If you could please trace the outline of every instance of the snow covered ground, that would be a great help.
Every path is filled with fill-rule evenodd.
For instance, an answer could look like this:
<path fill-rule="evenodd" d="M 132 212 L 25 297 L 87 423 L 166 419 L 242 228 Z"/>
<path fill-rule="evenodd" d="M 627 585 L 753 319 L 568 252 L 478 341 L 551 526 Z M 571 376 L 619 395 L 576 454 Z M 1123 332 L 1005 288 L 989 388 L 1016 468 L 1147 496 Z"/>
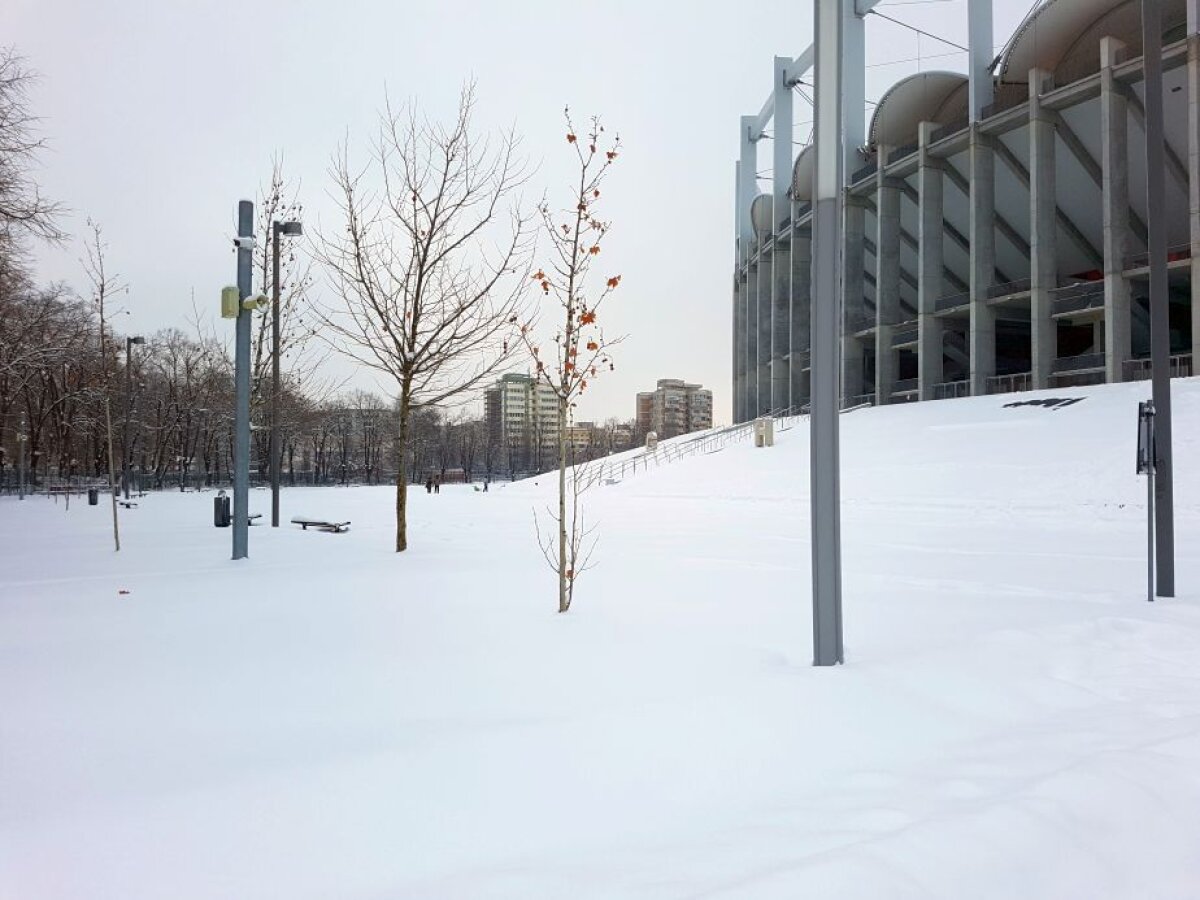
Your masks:
<path fill-rule="evenodd" d="M 105 506 L 0 499 L 0 898 L 48 898 L 719 898 L 1198 898 L 1200 880 L 1200 379 L 1176 383 L 1178 599 L 1145 603 L 1144 481 L 1133 475 L 1135 410 L 1149 385 L 1097 387 L 859 411 L 842 417 L 846 667 L 811 668 L 806 424 L 781 433 L 773 450 L 739 446 L 594 489 L 590 506 L 603 531 L 598 567 L 581 579 L 575 609 L 557 616 L 553 582 L 534 544 L 531 509 L 549 498 L 549 479 L 478 493 L 460 487 L 412 494 L 411 552 L 395 555 L 388 488 L 285 490 L 282 511 L 352 519 L 347 535 L 253 528 L 250 561 L 229 562 L 229 531 L 211 527 L 212 494 L 156 494 L 123 516 L 126 550 L 110 552 Z M 1085 399 L 1056 409 L 1003 404 L 1048 396 Z"/>

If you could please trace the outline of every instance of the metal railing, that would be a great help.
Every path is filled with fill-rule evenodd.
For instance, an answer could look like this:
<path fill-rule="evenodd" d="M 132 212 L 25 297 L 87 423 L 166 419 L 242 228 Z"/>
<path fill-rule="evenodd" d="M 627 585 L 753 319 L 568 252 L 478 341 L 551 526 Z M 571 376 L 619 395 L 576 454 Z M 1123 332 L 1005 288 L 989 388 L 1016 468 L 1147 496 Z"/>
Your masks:
<path fill-rule="evenodd" d="M 887 163 L 890 164 L 896 162 L 916 152 L 919 148 L 919 143 L 911 143 L 893 149 L 888 155 Z"/>
<path fill-rule="evenodd" d="M 1026 292 L 1031 289 L 1031 279 L 1027 278 L 993 285 L 986 289 L 986 295 L 987 299 L 993 299 Z"/>
<path fill-rule="evenodd" d="M 968 291 L 939 297 L 935 302 L 935 311 L 944 311 L 969 304 L 970 300 L 970 292 Z"/>
<path fill-rule="evenodd" d="M 1066 286 L 1052 291 L 1052 315 L 1063 315 L 1102 308 L 1105 300 L 1105 290 L 1103 281 L 1083 282 Z"/>
<path fill-rule="evenodd" d="M 893 386 L 892 394 L 903 394 L 917 391 L 919 388 L 919 379 L 915 378 L 901 379 L 896 381 Z"/>
<path fill-rule="evenodd" d="M 1191 243 L 1181 243 L 1167 247 L 1168 262 L 1191 258 Z M 1128 256 L 1124 259 L 1124 269 L 1128 270 L 1148 267 L 1150 263 L 1150 255 L 1148 251 Z"/>
<path fill-rule="evenodd" d="M 934 385 L 933 396 L 935 400 L 960 398 L 970 396 L 970 382 L 966 380 L 945 382 Z"/>
<path fill-rule="evenodd" d="M 873 161 L 856 170 L 851 176 L 850 183 L 855 184 L 868 178 L 876 173 L 878 168 L 878 161 Z"/>
<path fill-rule="evenodd" d="M 875 392 L 868 392 L 861 394 L 843 398 L 842 412 L 846 412 L 874 405 L 875 401 Z"/>
<path fill-rule="evenodd" d="M 1152 377 L 1153 371 L 1152 359 L 1147 358 L 1126 360 L 1123 367 L 1123 376 L 1126 381 L 1135 381 L 1148 380 Z M 1193 361 L 1193 354 L 1176 354 L 1169 358 L 1169 374 L 1171 378 L 1190 377 L 1194 374 Z"/>
<path fill-rule="evenodd" d="M 892 338 L 892 346 L 896 347 L 916 342 L 919 334 L 919 325 L 917 321 L 905 321 L 907 322 L 898 323 L 893 327 Z"/>
<path fill-rule="evenodd" d="M 931 143 L 939 141 L 967 128 L 969 124 L 967 117 L 963 116 L 956 119 L 936 129 L 932 134 L 930 139 Z"/>
<path fill-rule="evenodd" d="M 1089 386 L 1102 384 L 1106 383 L 1106 374 L 1104 370 L 1095 370 L 1084 372 L 1056 373 L 1051 374 L 1052 385 L 1056 387 Z"/>
<path fill-rule="evenodd" d="M 997 91 L 996 98 L 992 103 L 985 106 L 982 111 L 982 118 L 986 119 L 1022 105 L 1028 102 L 1028 95 L 1027 90 L 1019 90 L 1025 85 L 1013 85 L 1011 86 L 1002 86 Z"/>
<path fill-rule="evenodd" d="M 738 424 L 670 439 L 661 443 L 653 450 L 644 450 L 631 456 L 625 454 L 620 460 L 601 459 L 579 464 L 578 468 L 585 487 L 618 482 L 629 476 L 697 455 L 715 453 L 753 434 L 754 419 Z M 787 431 L 810 412 L 808 404 L 802 406 L 777 409 L 760 417 L 777 419 L 779 431 Z M 870 394 L 846 399 L 840 412 L 849 412 L 871 403 L 875 395 Z"/>
<path fill-rule="evenodd" d="M 1085 372 L 1105 369 L 1106 353 L 1100 352 L 1057 358 L 1052 362 L 1051 371 L 1056 374 L 1063 373 Z"/>
<path fill-rule="evenodd" d="M 871 329 L 876 328 L 876 320 L 873 315 L 855 314 L 853 315 L 847 315 L 845 326 L 848 333 L 855 333 Z"/>
<path fill-rule="evenodd" d="M 985 386 L 987 394 L 998 394 L 1028 391 L 1032 389 L 1032 378 L 1029 372 L 993 376 L 986 378 Z"/>

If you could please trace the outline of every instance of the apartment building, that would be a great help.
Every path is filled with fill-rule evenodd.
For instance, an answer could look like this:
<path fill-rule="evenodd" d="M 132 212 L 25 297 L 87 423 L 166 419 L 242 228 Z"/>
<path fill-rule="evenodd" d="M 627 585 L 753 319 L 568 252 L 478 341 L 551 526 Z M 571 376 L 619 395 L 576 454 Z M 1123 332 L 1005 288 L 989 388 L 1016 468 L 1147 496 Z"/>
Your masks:
<path fill-rule="evenodd" d="M 491 441 L 500 448 L 499 456 L 511 474 L 528 474 L 544 471 L 556 463 L 560 424 L 557 399 L 553 389 L 529 375 L 510 373 L 502 376 L 484 395 L 485 416 Z"/>
<path fill-rule="evenodd" d="M 712 392 L 700 385 L 687 383 L 678 379 L 659 379 L 655 391 L 637 394 L 637 431 L 642 438 L 648 431 L 653 431 L 662 439 L 712 427 Z"/>

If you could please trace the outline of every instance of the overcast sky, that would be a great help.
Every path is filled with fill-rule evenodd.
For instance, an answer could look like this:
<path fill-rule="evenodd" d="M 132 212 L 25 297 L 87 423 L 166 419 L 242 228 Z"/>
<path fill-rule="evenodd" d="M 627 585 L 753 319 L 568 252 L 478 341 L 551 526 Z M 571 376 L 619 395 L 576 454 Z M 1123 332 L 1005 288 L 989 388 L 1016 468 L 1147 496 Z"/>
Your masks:
<path fill-rule="evenodd" d="M 559 191 L 567 174 L 561 111 L 567 102 L 580 116 L 598 112 L 622 137 L 626 150 L 608 182 L 605 215 L 614 223 L 602 270 L 624 275 L 608 317 L 609 327 L 630 337 L 616 352 L 617 371 L 599 380 L 578 411 L 579 419 L 634 416 L 634 395 L 664 377 L 683 378 L 713 388 L 717 420 L 729 421 L 734 160 L 739 115 L 757 112 L 770 89 L 773 55 L 798 55 L 810 42 L 812 9 L 805 0 L 707 0 L 686 4 L 628 0 L 582 3 L 530 0 L 490 3 L 377 0 L 210 0 L 187 3 L 168 0 L 4 0 L 0 7 L 0 42 L 13 44 L 42 78 L 31 99 L 51 148 L 44 156 L 41 179 L 45 192 L 73 210 L 65 225 L 78 238 L 89 215 L 104 226 L 112 265 L 130 285 L 128 331 L 145 332 L 186 323 L 193 290 L 200 306 L 215 317 L 220 287 L 235 280 L 230 244 L 238 198 L 253 198 L 279 152 L 289 175 L 301 181 L 307 217 L 331 225 L 328 162 L 340 139 L 363 148 L 384 98 L 414 99 L 433 116 L 450 116 L 463 80 L 477 79 L 479 127 L 515 126 L 539 169 L 531 193 Z M 964 55 L 873 15 L 868 22 L 868 98 L 874 99 L 899 78 L 921 69 L 963 69 Z M 878 11 L 965 45 L 966 0 L 896 1 Z M 39 251 L 39 276 L 81 284 L 81 246 L 76 240 L 62 249 Z M 995 0 L 996 42 L 1003 43 L 1029 7 L 1029 0 Z M 808 136 L 810 110 L 799 101 L 796 140 Z M 764 145 L 759 170 L 769 177 L 770 146 Z"/>

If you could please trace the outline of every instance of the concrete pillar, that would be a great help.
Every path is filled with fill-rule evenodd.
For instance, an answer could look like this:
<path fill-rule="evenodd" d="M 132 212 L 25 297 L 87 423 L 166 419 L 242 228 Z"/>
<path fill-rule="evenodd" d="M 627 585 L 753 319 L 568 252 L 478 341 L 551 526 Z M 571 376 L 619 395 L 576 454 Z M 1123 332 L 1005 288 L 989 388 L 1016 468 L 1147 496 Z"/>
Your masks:
<path fill-rule="evenodd" d="M 759 333 L 758 274 L 758 256 L 751 256 L 752 250 L 748 249 L 745 280 L 746 326 L 746 351 L 745 414 L 747 420 L 755 418 L 758 414 L 758 337 Z"/>
<path fill-rule="evenodd" d="M 1114 77 L 1112 66 L 1119 61 L 1126 45 L 1113 37 L 1104 37 L 1101 41 L 1101 115 L 1103 238 L 1105 308 L 1104 350 L 1106 357 L 1106 380 L 1111 383 L 1123 381 L 1125 362 L 1131 355 L 1130 285 L 1123 272 L 1130 245 L 1128 169 L 1127 102 Z"/>
<path fill-rule="evenodd" d="M 751 261 L 755 258 L 758 243 L 753 226 L 751 212 L 757 189 L 757 145 L 758 136 L 755 116 L 741 116 L 739 123 L 739 139 L 740 154 L 737 168 L 736 215 L 740 253 L 739 263 L 743 272 L 743 303 L 745 308 L 743 405 L 742 410 L 744 419 L 754 418 L 757 408 L 757 266 Z"/>
<path fill-rule="evenodd" d="M 864 256 L 865 214 L 866 208 L 861 198 L 847 194 L 845 203 L 844 220 L 843 279 L 843 351 L 842 402 L 866 393 L 863 377 L 864 343 L 852 334 L 865 313 L 865 267 Z"/>
<path fill-rule="evenodd" d="M 739 266 L 736 262 L 733 283 L 733 322 L 732 326 L 733 338 L 732 361 L 732 420 L 735 424 L 743 421 L 744 361 L 744 338 L 743 334 L 744 320 L 744 291 Z"/>
<path fill-rule="evenodd" d="M 1056 322 L 1051 316 L 1052 292 L 1058 282 L 1056 235 L 1055 145 L 1056 130 L 1051 111 L 1042 109 L 1040 97 L 1051 85 L 1049 73 L 1032 68 L 1029 73 L 1030 150 L 1029 155 L 1031 224 L 1030 236 L 1031 258 L 1031 378 L 1033 390 L 1050 387 L 1050 377 L 1057 350 Z"/>
<path fill-rule="evenodd" d="M 991 68 L 995 53 L 993 42 L 993 23 L 992 0 L 968 0 L 969 94 L 969 120 L 973 123 L 982 120 L 984 108 L 993 102 L 994 90 Z"/>
<path fill-rule="evenodd" d="M 937 127 L 935 123 L 921 122 L 919 128 L 918 198 L 919 204 L 918 257 L 918 395 L 921 400 L 933 400 L 935 387 L 943 381 L 943 323 L 936 315 L 936 305 L 943 292 L 944 242 L 943 181 L 943 162 L 930 154 L 928 146 Z"/>
<path fill-rule="evenodd" d="M 741 184 L 740 169 L 741 165 L 739 160 L 735 165 L 734 235 L 735 263 L 732 291 L 733 320 L 732 325 L 732 370 L 731 377 L 732 397 L 731 408 L 732 420 L 735 424 L 742 421 L 742 397 L 744 374 L 743 298 L 741 275 L 741 253 L 742 243 L 740 235 L 740 196 Z"/>
<path fill-rule="evenodd" d="M 1187 30 L 1188 52 L 1187 74 L 1188 90 L 1188 154 L 1189 212 L 1191 257 L 1190 272 L 1192 373 L 1200 376 L 1200 0 L 1187 0 Z"/>
<path fill-rule="evenodd" d="M 810 228 L 798 229 L 794 226 L 791 244 L 791 253 L 790 368 L 790 393 L 792 405 L 798 407 L 808 402 L 810 397 L 809 367 L 810 351 L 811 281 L 812 243 Z"/>
<path fill-rule="evenodd" d="M 764 415 L 772 409 L 772 390 L 771 371 L 773 303 L 772 281 L 773 265 L 773 251 L 766 247 L 766 235 L 760 245 L 760 257 L 757 273 L 758 335 L 757 343 L 758 393 L 757 405 L 759 415 Z"/>
<path fill-rule="evenodd" d="M 857 0 L 841 0 L 843 17 L 840 65 L 841 94 L 844 108 L 843 123 L 843 158 L 842 171 L 844 183 L 848 184 L 853 172 L 862 164 L 857 151 L 867 143 L 866 128 L 867 116 L 866 90 L 865 13 L 860 12 Z"/>
<path fill-rule="evenodd" d="M 897 379 L 898 355 L 892 346 L 893 326 L 900 321 L 901 185 L 896 179 L 887 177 L 881 164 L 876 175 L 876 334 L 875 357 L 875 395 L 877 404 L 888 404 Z M 891 148 L 882 145 L 878 150 L 880 160 L 885 161 Z"/>
<path fill-rule="evenodd" d="M 773 168 L 772 189 L 772 229 L 775 236 L 772 279 L 773 313 L 772 318 L 771 389 L 771 408 L 781 410 L 791 406 L 789 365 L 791 268 L 790 247 L 781 241 L 780 235 L 791 214 L 792 208 L 788 195 L 793 177 L 793 88 L 789 78 L 790 57 L 777 57 L 773 61 L 773 115 L 774 133 L 772 151 Z"/>
<path fill-rule="evenodd" d="M 771 385 L 771 408 L 777 410 L 788 409 L 792 404 L 790 393 L 791 380 L 789 371 L 791 295 L 791 246 L 777 234 L 772 259 L 772 295 L 773 299 L 772 322 Z"/>
<path fill-rule="evenodd" d="M 989 139 L 976 122 L 971 127 L 969 155 L 970 177 L 970 207 L 969 230 L 970 252 L 970 326 L 969 343 L 970 365 L 970 392 L 973 397 L 987 394 L 987 381 L 996 374 L 996 311 L 987 303 L 988 291 L 994 284 L 995 272 L 995 168 L 994 151 Z"/>

